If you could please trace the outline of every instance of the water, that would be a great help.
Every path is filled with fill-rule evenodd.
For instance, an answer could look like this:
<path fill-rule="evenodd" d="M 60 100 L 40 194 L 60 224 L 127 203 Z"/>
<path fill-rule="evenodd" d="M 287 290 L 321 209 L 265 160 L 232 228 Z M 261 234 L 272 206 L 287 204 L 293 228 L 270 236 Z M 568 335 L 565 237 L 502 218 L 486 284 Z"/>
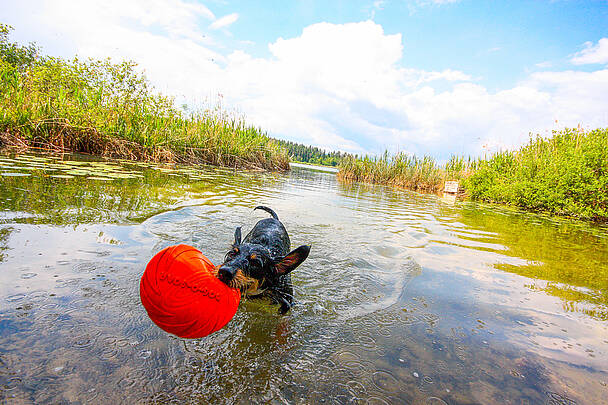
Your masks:
<path fill-rule="evenodd" d="M 0 156 L 0 403 L 254 403 L 471 404 L 475 403 L 550 404 L 606 404 L 608 386 L 608 228 L 578 224 L 496 207 L 461 202 L 382 187 L 339 183 L 334 174 L 297 168 L 287 175 L 237 172 L 214 168 L 175 168 L 121 161 L 105 162 L 79 156 Z M 266 213 L 251 210 L 262 203 L 275 209 L 291 235 L 293 247 L 311 243 L 311 256 L 292 273 L 298 305 L 286 316 L 278 316 L 276 307 L 254 301 L 242 301 L 236 316 L 224 329 L 203 339 L 185 340 L 164 333 L 151 322 L 139 301 L 138 282 L 148 260 L 162 248 L 181 242 L 196 246 L 215 263 L 220 263 L 238 225 L 246 232 Z"/>

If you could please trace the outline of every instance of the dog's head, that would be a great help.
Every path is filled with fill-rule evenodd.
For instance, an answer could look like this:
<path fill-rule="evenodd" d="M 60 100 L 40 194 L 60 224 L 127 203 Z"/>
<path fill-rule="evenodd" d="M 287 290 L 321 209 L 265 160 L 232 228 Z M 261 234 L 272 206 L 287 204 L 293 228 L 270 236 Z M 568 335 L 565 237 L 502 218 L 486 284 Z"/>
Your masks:
<path fill-rule="evenodd" d="M 238 288 L 244 291 L 254 292 L 263 285 L 272 285 L 280 276 L 288 274 L 298 266 L 307 258 L 310 251 L 310 246 L 303 245 L 292 251 L 283 257 L 272 257 L 272 253 L 265 247 L 259 244 L 241 243 L 241 227 L 235 230 L 235 240 L 230 251 L 226 255 L 223 263 L 218 267 L 218 278 L 232 288 Z"/>

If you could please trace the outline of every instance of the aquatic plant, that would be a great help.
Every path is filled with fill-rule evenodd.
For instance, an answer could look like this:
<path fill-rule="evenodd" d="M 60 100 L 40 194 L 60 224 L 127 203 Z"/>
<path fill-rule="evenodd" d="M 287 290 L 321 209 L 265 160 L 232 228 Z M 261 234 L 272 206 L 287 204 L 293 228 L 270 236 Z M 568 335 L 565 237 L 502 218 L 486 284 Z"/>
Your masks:
<path fill-rule="evenodd" d="M 225 166 L 285 170 L 289 170 L 289 158 L 287 152 L 260 129 L 247 124 L 243 118 L 216 107 L 188 113 L 176 107 L 173 99 L 156 92 L 144 75 L 138 72 L 134 62 L 113 63 L 110 59 L 81 61 L 77 57 L 72 60 L 38 55 L 38 48 L 33 45 L 23 47 L 8 41 L 9 26 L 0 24 L 0 144 L 4 146 L 29 147 L 84 152 L 104 156 L 144 160 L 204 163 Z"/>
<path fill-rule="evenodd" d="M 363 181 L 367 182 L 392 185 L 416 191 L 429 192 L 438 192 L 444 184 L 444 174 L 442 169 L 431 156 L 420 158 L 400 152 L 393 157 L 386 151 L 379 157 L 372 157 L 366 156 L 359 159 L 351 155 L 343 158 L 339 166 L 338 178 L 344 181 Z"/>

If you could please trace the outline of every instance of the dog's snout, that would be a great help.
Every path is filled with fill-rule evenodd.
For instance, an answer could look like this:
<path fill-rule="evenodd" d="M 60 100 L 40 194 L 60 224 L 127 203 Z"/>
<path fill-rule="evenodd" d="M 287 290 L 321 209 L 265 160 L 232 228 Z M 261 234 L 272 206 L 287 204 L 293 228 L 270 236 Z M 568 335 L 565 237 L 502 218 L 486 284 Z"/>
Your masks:
<path fill-rule="evenodd" d="M 223 266 L 218 269 L 218 278 L 222 281 L 227 284 L 233 279 L 236 273 L 236 269 L 227 266 Z"/>

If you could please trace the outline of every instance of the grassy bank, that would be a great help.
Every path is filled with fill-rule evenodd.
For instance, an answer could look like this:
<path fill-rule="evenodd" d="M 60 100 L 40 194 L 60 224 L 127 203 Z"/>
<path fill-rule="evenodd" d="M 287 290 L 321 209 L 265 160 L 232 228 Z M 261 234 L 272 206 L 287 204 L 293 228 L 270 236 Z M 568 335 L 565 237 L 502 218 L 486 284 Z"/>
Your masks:
<path fill-rule="evenodd" d="M 420 159 L 402 154 L 390 157 L 386 154 L 379 158 L 345 159 L 340 166 L 339 179 L 353 180 L 392 185 L 416 191 L 429 192 L 441 191 L 446 180 L 460 180 L 468 197 L 473 200 L 513 205 L 527 210 L 602 222 L 608 222 L 608 129 L 599 129 L 588 132 L 567 129 L 553 134 L 550 138 L 535 137 L 518 150 L 499 152 L 486 159 L 467 159 L 453 156 L 445 166 L 439 166 L 430 156 Z"/>
<path fill-rule="evenodd" d="M 224 166 L 281 170 L 289 170 L 289 158 L 287 152 L 258 128 L 247 125 L 242 118 L 218 109 L 211 109 L 188 113 L 176 108 L 172 99 L 155 92 L 145 77 L 136 71 L 134 62 L 113 63 L 109 60 L 68 60 L 40 55 L 36 45 L 22 46 L 9 42 L 8 37 L 10 27 L 0 24 L 0 142 L 3 147 L 37 147 L 45 149 L 75 151 L 117 158 L 189 163 L 205 163 Z"/>
<path fill-rule="evenodd" d="M 514 152 L 500 152 L 485 160 L 479 160 L 471 174 L 464 179 L 463 184 L 472 199 L 491 202 L 504 203 L 533 211 L 547 212 L 552 214 L 569 216 L 598 221 L 608 221 L 608 129 L 598 129 L 588 132 L 567 129 L 559 132 L 555 132 L 551 138 L 534 137 L 527 144 Z"/>
<path fill-rule="evenodd" d="M 419 158 L 402 153 L 392 156 L 386 153 L 379 157 L 365 157 L 360 159 L 350 156 L 343 159 L 339 166 L 338 178 L 345 181 L 361 181 L 373 183 L 393 185 L 415 191 L 426 192 L 437 192 L 441 190 L 445 177 L 444 170 L 430 157 Z"/>

